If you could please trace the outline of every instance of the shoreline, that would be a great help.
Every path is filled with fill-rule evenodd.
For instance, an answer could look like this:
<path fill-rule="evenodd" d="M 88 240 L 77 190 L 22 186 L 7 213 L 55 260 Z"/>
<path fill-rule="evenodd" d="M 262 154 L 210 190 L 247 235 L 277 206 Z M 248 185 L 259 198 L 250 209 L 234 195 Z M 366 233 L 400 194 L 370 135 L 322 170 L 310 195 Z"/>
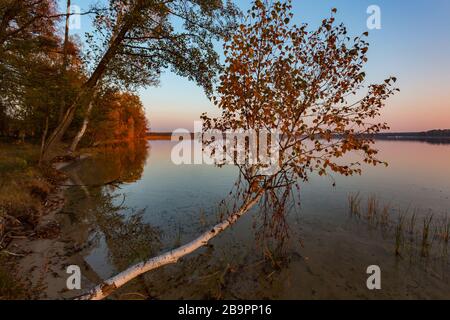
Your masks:
<path fill-rule="evenodd" d="M 80 289 L 71 291 L 66 289 L 66 280 L 69 275 L 66 271 L 67 266 L 72 265 L 84 266 L 82 282 L 84 287 L 91 287 L 99 280 L 95 273 L 86 266 L 80 253 L 83 249 L 76 245 L 76 241 L 69 235 L 62 231 L 66 228 L 65 218 L 62 213 L 66 203 L 64 192 L 69 187 L 53 184 L 53 189 L 45 200 L 45 208 L 33 233 L 26 237 L 12 240 L 9 246 L 13 252 L 17 252 L 11 260 L 11 268 L 15 273 L 32 299 L 71 299 L 82 293 Z M 61 173 L 63 169 L 76 165 L 82 161 L 91 157 L 91 154 L 83 154 L 70 161 L 52 163 L 52 168 Z M 63 182 L 68 185 L 74 184 L 68 176 Z"/>

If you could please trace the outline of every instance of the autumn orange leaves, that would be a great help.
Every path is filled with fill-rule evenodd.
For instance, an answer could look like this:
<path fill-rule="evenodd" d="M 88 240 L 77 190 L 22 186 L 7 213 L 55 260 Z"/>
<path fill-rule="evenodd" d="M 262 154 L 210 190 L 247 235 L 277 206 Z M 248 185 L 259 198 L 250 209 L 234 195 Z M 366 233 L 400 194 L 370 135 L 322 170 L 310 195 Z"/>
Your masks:
<path fill-rule="evenodd" d="M 277 1 L 270 5 L 262 1 L 255 1 L 248 14 L 248 18 L 227 41 L 224 47 L 226 63 L 216 95 L 212 100 L 222 112 L 221 117 L 213 118 L 203 115 L 206 127 L 223 130 L 236 129 L 276 129 L 281 133 L 280 148 L 283 171 L 292 173 L 294 178 L 307 179 L 310 172 L 315 171 L 320 174 L 335 172 L 348 175 L 360 172 L 359 163 L 341 165 L 335 160 L 352 151 L 360 151 L 363 161 L 374 164 L 382 163 L 377 157 L 370 135 L 388 128 L 386 123 L 379 123 L 375 121 L 388 98 L 395 93 L 395 76 L 379 84 L 365 85 L 366 75 L 364 69 L 369 47 L 367 32 L 352 39 L 344 25 L 335 23 L 336 8 L 331 10 L 331 16 L 323 21 L 317 29 L 311 31 L 307 24 L 295 25 L 291 1 Z"/>

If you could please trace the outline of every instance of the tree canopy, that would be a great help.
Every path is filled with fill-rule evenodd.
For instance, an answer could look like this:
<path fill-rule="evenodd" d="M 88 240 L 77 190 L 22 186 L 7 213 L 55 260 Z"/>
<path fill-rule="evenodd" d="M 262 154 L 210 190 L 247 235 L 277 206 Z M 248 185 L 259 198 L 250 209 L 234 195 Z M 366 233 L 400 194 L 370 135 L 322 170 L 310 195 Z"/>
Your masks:
<path fill-rule="evenodd" d="M 279 140 L 270 142 L 276 145 L 278 169 L 270 174 L 260 174 L 266 163 L 250 161 L 249 149 L 245 163 L 237 163 L 246 183 L 250 187 L 244 195 L 263 192 L 266 200 L 266 208 L 272 215 L 271 221 L 280 221 L 291 198 L 293 186 L 299 186 L 299 181 L 306 181 L 313 172 L 322 175 L 338 174 L 349 175 L 361 173 L 361 164 L 366 163 L 374 165 L 386 164 L 376 156 L 378 152 L 370 135 L 388 128 L 386 123 L 377 121 L 386 100 L 398 90 L 394 86 L 396 78 L 392 77 L 379 84 L 366 84 L 364 68 L 369 47 L 367 32 L 354 38 L 349 37 L 345 25 L 336 23 L 335 15 L 337 10 L 333 9 L 329 18 L 324 19 L 318 29 L 312 29 L 306 24 L 294 25 L 291 1 L 276 1 L 272 4 L 256 0 L 247 15 L 247 19 L 227 41 L 224 47 L 226 64 L 220 77 L 220 84 L 213 100 L 222 113 L 220 117 L 214 118 L 203 115 L 205 133 L 217 129 L 221 132 L 252 129 L 258 131 L 265 130 L 278 134 Z M 349 162 L 342 158 L 352 152 L 359 154 L 361 161 Z M 278 229 L 274 232 L 279 233 L 283 229 Z"/>

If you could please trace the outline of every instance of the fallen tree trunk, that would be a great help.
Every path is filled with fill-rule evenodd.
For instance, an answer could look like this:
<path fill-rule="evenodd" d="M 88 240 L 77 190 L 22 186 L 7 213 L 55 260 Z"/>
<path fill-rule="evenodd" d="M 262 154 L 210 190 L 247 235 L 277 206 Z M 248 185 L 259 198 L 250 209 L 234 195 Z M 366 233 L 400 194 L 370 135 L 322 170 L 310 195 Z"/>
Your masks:
<path fill-rule="evenodd" d="M 239 210 L 231 215 L 225 220 L 214 226 L 211 230 L 204 233 L 194 240 L 187 244 L 158 256 L 132 266 L 126 270 L 111 278 L 105 281 L 91 290 L 86 294 L 77 298 L 79 300 L 100 300 L 105 298 L 119 288 L 140 275 L 152 270 L 156 269 L 165 265 L 176 263 L 179 259 L 187 255 L 208 244 L 208 242 L 229 227 L 235 223 L 256 204 L 258 203 L 264 192 L 262 188 L 252 198 L 252 193 L 249 194 L 248 198 Z"/>

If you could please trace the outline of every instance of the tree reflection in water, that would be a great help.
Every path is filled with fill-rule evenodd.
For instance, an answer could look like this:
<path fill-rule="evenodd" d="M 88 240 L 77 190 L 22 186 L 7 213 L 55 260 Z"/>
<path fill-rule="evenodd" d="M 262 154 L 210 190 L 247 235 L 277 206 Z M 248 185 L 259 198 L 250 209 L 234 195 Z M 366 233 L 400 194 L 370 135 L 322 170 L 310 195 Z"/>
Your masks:
<path fill-rule="evenodd" d="M 115 146 L 103 147 L 91 158 L 68 170 L 67 174 L 76 186 L 71 188 L 66 194 L 68 199 L 66 207 L 71 209 L 70 215 L 72 228 L 71 232 L 78 241 L 81 246 L 86 246 L 86 242 L 91 244 L 87 250 L 97 247 L 101 238 L 105 242 L 111 266 L 116 270 L 122 270 L 132 264 L 148 258 L 158 253 L 161 247 L 160 238 L 161 232 L 143 221 L 146 209 L 140 209 L 130 208 L 124 205 L 126 199 L 125 195 L 120 193 L 120 184 L 136 182 L 142 178 L 144 167 L 150 151 L 145 140 Z M 101 185 L 111 181 L 121 181 L 117 184 Z"/>

